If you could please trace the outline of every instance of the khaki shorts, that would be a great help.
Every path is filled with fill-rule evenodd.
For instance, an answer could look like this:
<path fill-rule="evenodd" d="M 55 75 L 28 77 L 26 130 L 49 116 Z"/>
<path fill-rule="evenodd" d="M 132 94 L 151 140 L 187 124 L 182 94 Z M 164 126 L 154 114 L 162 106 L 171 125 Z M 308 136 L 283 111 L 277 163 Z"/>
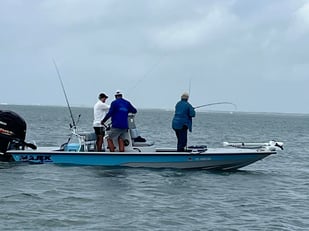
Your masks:
<path fill-rule="evenodd" d="M 120 138 L 124 140 L 126 137 L 127 132 L 128 134 L 128 129 L 126 129 L 112 128 L 108 131 L 107 136 L 108 134 L 107 139 L 116 139 Z"/>

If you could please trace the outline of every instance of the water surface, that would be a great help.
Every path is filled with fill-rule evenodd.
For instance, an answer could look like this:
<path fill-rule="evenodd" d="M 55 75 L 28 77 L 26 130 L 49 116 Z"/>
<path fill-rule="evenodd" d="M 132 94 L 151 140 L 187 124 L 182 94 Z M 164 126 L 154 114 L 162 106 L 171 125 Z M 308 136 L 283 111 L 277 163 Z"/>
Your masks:
<path fill-rule="evenodd" d="M 308 178 L 309 172 L 308 156 L 309 148 L 309 116 L 290 114 L 263 114 L 198 112 L 193 124 L 193 133 L 189 135 L 189 144 L 206 144 L 210 147 L 220 147 L 223 141 L 267 141 L 274 139 L 285 142 L 285 150 L 235 172 L 211 172 L 203 170 L 186 170 L 116 169 L 97 167 L 87 167 L 48 165 L 34 165 L 10 163 L 0 163 L 0 230 L 7 230 L 264 230 L 308 230 L 309 224 L 309 182 Z M 0 110 L 10 109 L 21 115 L 26 121 L 28 126 L 27 141 L 34 141 L 41 146 L 60 145 L 66 141 L 70 132 L 69 130 L 70 116 L 66 107 L 20 106 L 0 106 Z M 176 139 L 171 127 L 173 112 L 157 110 L 140 110 L 136 117 L 136 123 L 143 137 L 154 141 L 159 146 L 176 146 Z M 92 108 L 73 108 L 73 115 L 81 115 L 79 126 L 83 131 L 92 131 Z"/>

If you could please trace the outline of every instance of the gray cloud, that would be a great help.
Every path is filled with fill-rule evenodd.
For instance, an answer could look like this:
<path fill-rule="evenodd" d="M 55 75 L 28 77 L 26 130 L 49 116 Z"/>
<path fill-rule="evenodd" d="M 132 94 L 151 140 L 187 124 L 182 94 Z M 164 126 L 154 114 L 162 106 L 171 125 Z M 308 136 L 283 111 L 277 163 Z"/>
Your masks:
<path fill-rule="evenodd" d="M 15 104 L 33 104 L 66 105 L 52 61 L 53 57 L 57 61 L 71 104 L 76 105 L 92 106 L 99 92 L 104 91 L 110 95 L 117 89 L 122 89 L 127 97 L 139 108 L 173 108 L 182 92 L 190 90 L 192 104 L 197 105 L 219 101 L 233 101 L 241 111 L 300 112 L 309 113 L 309 109 L 305 107 L 308 96 L 308 60 L 309 52 L 307 44 L 309 32 L 309 1 L 282 0 L 252 1 L 239 0 L 213 1 L 160 1 L 74 0 L 48 0 L 40 1 L 2 0 L 0 4 L 0 25 L 1 29 L 0 46 L 1 83 L 2 88 L 0 101 Z"/>

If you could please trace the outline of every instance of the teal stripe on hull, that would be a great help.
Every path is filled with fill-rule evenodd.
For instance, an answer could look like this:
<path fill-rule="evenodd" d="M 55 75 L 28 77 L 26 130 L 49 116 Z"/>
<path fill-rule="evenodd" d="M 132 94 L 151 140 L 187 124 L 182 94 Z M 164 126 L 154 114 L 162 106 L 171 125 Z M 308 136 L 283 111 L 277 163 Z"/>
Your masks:
<path fill-rule="evenodd" d="M 189 169 L 195 168 L 222 169 L 234 169 L 242 167 L 264 158 L 273 152 L 256 153 L 258 152 L 250 153 L 204 154 L 173 153 L 143 153 L 145 154 L 136 153 L 125 154 L 119 153 L 91 153 L 53 152 L 49 153 L 29 152 L 24 152 L 22 153 L 11 153 L 16 161 L 35 163 L 49 163 L 58 164 L 81 165 L 97 166 L 116 167 L 135 167 L 158 168 L 166 168 Z"/>

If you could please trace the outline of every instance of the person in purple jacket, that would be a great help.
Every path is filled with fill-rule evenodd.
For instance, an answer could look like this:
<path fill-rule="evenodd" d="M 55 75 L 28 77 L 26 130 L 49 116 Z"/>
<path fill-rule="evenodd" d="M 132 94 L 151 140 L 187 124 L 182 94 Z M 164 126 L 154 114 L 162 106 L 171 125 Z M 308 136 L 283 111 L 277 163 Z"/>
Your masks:
<path fill-rule="evenodd" d="M 111 129 L 108 134 L 107 140 L 109 149 L 110 149 L 110 152 L 114 152 L 115 148 L 113 143 L 113 139 L 118 139 L 119 149 L 120 152 L 124 152 L 124 139 L 129 127 L 128 120 L 128 114 L 131 113 L 135 114 L 137 111 L 135 107 L 128 101 L 124 99 L 122 94 L 121 91 L 117 90 L 115 94 L 115 100 L 111 103 L 110 108 L 108 112 L 101 122 L 102 126 L 109 118 L 111 118 L 112 124 Z"/>

